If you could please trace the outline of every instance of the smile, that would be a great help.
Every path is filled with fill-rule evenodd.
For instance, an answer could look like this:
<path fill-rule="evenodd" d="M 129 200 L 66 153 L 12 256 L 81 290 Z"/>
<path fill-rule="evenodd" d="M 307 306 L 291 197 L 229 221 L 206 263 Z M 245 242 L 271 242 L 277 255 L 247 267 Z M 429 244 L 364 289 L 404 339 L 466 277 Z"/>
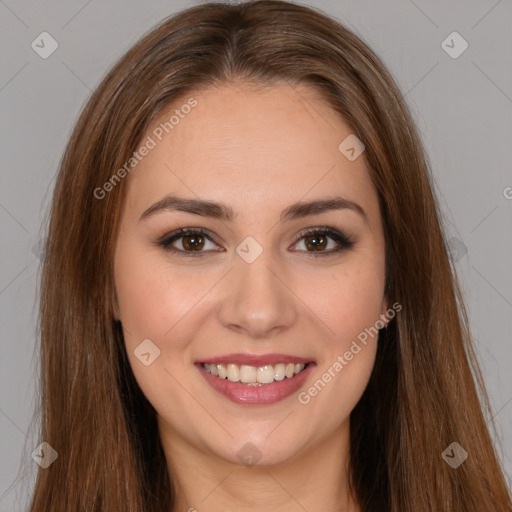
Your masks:
<path fill-rule="evenodd" d="M 221 396 L 237 404 L 254 406 L 271 405 L 284 399 L 299 391 L 316 366 L 316 362 L 303 358 L 280 354 L 269 354 L 260 356 L 234 354 L 203 361 L 199 361 L 194 364 L 209 386 Z"/>

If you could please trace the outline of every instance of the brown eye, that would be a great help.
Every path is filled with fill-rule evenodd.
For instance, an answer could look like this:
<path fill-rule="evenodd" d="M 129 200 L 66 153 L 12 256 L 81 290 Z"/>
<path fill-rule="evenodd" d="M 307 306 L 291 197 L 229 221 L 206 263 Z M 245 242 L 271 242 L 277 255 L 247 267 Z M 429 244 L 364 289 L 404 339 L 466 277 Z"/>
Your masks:
<path fill-rule="evenodd" d="M 185 256 L 204 256 L 212 252 L 223 252 L 208 233 L 200 228 L 182 228 L 165 236 L 158 244 L 167 251 Z M 300 238 L 295 244 L 303 243 L 305 248 L 298 251 L 303 252 L 312 257 L 333 255 L 353 246 L 355 242 L 350 239 L 342 233 L 331 228 L 326 227 L 302 232 Z M 208 248 L 209 242 L 214 247 Z"/>
<path fill-rule="evenodd" d="M 339 252 L 352 247 L 355 242 L 342 233 L 331 228 L 326 227 L 302 232 L 301 231 L 299 241 L 295 244 L 304 243 L 305 250 L 301 251 L 312 257 L 332 255 Z"/>
<path fill-rule="evenodd" d="M 306 247 L 314 251 L 320 251 L 324 249 L 328 244 L 327 236 L 326 238 L 323 234 L 316 234 L 314 235 L 309 235 L 304 238 Z"/>
<path fill-rule="evenodd" d="M 201 250 L 204 246 L 204 237 L 200 234 L 194 234 L 192 235 L 187 235 L 182 237 L 182 244 L 185 250 Z"/>
<path fill-rule="evenodd" d="M 190 228 L 184 229 L 180 228 L 180 229 L 165 236 L 158 244 L 166 250 L 170 252 L 179 253 L 186 256 L 202 256 L 212 251 L 219 252 L 219 250 L 214 247 L 218 247 L 207 233 L 201 229 L 194 229 Z M 207 244 L 212 244 L 213 247 L 209 248 Z M 181 238 L 181 243 L 179 242 Z"/>

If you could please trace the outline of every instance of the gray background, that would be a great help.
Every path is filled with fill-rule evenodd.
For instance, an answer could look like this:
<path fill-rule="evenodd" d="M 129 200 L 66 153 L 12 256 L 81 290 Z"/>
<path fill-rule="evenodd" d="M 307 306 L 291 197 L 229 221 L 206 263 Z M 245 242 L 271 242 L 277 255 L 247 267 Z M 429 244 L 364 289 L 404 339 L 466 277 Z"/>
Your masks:
<path fill-rule="evenodd" d="M 512 0 L 411 1 L 312 0 L 308 3 L 340 19 L 364 38 L 385 62 L 404 91 L 426 145 L 468 307 L 478 353 L 490 395 L 509 484 L 512 471 L 512 357 L 510 334 L 512 330 L 512 187 L 511 159 L 512 111 Z M 75 120 L 90 93 L 111 66 L 141 35 L 164 17 L 197 2 L 152 0 L 147 2 L 84 0 L 34 2 L 15 0 L 0 0 L 0 33 L 2 64 L 0 73 L 1 143 L 0 240 L 2 253 L 0 275 L 0 312 L 2 324 L 0 406 L 0 511 L 24 511 L 37 467 L 30 454 L 38 442 L 30 425 L 37 393 L 36 376 L 38 369 L 35 329 L 39 267 L 39 243 L 44 234 L 43 220 L 49 204 L 59 160 Z M 48 31 L 60 46 L 49 58 L 43 60 L 30 45 L 42 31 Z M 470 44 L 467 50 L 455 60 L 440 45 L 455 30 Z M 460 49 L 458 41 L 446 43 Z"/>

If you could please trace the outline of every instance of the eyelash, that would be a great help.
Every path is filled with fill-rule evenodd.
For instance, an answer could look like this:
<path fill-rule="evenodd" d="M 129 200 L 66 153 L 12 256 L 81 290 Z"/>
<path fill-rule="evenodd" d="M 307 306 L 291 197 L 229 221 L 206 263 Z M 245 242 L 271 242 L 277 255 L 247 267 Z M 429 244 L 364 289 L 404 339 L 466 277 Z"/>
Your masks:
<path fill-rule="evenodd" d="M 316 235 L 325 235 L 339 244 L 336 248 L 328 251 L 319 252 L 313 251 L 298 251 L 304 252 L 310 257 L 314 258 L 328 256 L 336 254 L 344 250 L 349 249 L 353 246 L 355 242 L 344 234 L 338 231 L 328 227 L 321 227 L 319 228 L 309 229 L 301 231 L 298 238 L 293 245 L 294 245 L 306 237 Z M 216 243 L 206 230 L 199 228 L 180 228 L 170 233 L 165 235 L 157 244 L 165 249 L 164 250 L 182 255 L 188 257 L 202 257 L 206 253 L 212 251 L 187 251 L 170 246 L 172 243 L 179 239 L 189 235 L 199 235 L 203 236 L 213 243 Z M 221 251 L 213 251 L 216 252 L 223 252 Z"/>

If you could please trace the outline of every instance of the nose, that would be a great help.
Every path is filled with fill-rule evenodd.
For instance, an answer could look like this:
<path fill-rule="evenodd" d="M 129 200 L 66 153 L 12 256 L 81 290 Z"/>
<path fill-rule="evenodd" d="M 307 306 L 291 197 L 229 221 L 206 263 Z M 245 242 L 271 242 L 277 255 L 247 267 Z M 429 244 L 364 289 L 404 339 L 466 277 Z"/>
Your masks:
<path fill-rule="evenodd" d="M 227 277 L 224 283 L 224 292 L 219 311 L 219 318 L 223 326 L 255 339 L 262 338 L 270 338 L 292 326 L 297 316 L 297 306 L 292 284 L 287 281 L 287 276 L 271 258 L 270 251 L 264 251 L 253 263 L 248 263 L 239 257 L 235 258 L 234 267 Z"/>

